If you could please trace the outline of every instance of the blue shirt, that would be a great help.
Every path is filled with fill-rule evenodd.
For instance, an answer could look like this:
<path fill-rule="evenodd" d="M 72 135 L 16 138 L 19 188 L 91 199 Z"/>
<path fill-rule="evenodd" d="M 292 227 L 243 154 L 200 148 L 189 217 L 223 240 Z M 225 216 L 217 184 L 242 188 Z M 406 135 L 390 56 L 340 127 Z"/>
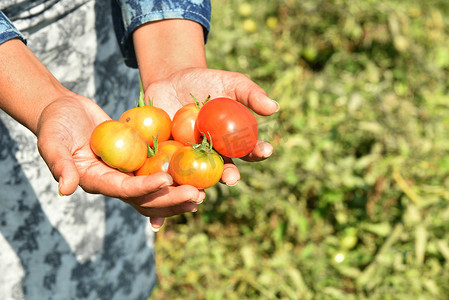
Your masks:
<path fill-rule="evenodd" d="M 204 39 L 207 40 L 208 33 L 210 29 L 211 7 L 210 0 L 127 0 L 111 0 L 113 23 L 122 54 L 125 58 L 125 62 L 128 66 L 136 68 L 137 64 L 132 39 L 132 32 L 141 25 L 149 22 L 167 19 L 185 19 L 194 21 L 202 25 L 204 30 Z M 26 40 L 19 30 L 12 23 L 4 13 L 0 11 L 0 44 L 12 38 L 18 38 L 26 43 Z"/>
<path fill-rule="evenodd" d="M 18 38 L 25 42 L 26 42 L 25 38 L 10 21 L 2 11 L 0 11 L 0 44 L 4 43 L 6 41 L 14 38 Z"/>

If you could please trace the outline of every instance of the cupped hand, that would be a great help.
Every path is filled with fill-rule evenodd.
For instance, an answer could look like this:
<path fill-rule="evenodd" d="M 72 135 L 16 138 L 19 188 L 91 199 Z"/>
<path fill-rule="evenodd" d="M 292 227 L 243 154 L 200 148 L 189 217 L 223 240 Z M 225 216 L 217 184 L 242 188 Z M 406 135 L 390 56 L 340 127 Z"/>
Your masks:
<path fill-rule="evenodd" d="M 133 206 L 142 215 L 155 218 L 167 217 L 187 212 L 196 211 L 198 202 L 202 202 L 205 196 L 204 192 L 197 189 L 192 186 L 173 186 L 172 178 L 163 172 L 148 176 L 135 176 L 131 174 L 121 172 L 106 165 L 91 151 L 89 142 L 90 136 L 95 126 L 110 118 L 99 106 L 89 99 L 78 95 L 69 95 L 53 102 L 44 109 L 39 120 L 37 134 L 39 151 L 54 177 L 59 183 L 59 194 L 68 195 L 73 193 L 78 185 L 89 193 L 98 193 L 112 197 L 119 198 Z"/>
<path fill-rule="evenodd" d="M 212 99 L 219 97 L 227 97 L 238 101 L 248 107 L 256 113 L 263 116 L 268 116 L 279 110 L 279 104 L 275 101 L 269 98 L 264 90 L 246 76 L 240 73 L 203 68 L 188 68 L 174 73 L 164 80 L 160 80 L 150 84 L 145 89 L 145 99 L 151 98 L 154 105 L 164 109 L 172 118 L 178 109 L 184 105 L 189 103 L 194 102 L 192 95 L 202 103 L 209 95 Z M 242 159 L 248 161 L 260 161 L 266 159 L 272 154 L 273 148 L 269 143 L 259 140 L 255 148 L 252 152 Z M 224 158 L 225 164 L 222 181 L 229 185 L 235 185 L 240 178 L 239 171 L 230 158 Z"/>

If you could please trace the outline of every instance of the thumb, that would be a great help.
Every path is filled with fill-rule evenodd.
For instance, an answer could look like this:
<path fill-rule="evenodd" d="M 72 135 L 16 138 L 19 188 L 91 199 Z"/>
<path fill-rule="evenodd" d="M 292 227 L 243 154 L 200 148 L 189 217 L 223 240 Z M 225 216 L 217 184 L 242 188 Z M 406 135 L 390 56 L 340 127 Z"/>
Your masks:
<path fill-rule="evenodd" d="M 38 141 L 38 146 L 39 152 L 50 170 L 53 176 L 59 183 L 59 194 L 62 196 L 74 193 L 79 183 L 79 174 L 76 167 L 71 153 L 67 147 L 58 142 L 49 142 L 43 143 Z"/>
<path fill-rule="evenodd" d="M 236 99 L 240 102 L 246 106 L 250 108 L 256 113 L 263 116 L 267 116 L 271 115 L 279 110 L 279 103 L 272 99 L 268 97 L 264 89 L 259 86 L 245 75 L 241 74 L 238 74 L 233 82 L 232 81 L 233 85 Z"/>

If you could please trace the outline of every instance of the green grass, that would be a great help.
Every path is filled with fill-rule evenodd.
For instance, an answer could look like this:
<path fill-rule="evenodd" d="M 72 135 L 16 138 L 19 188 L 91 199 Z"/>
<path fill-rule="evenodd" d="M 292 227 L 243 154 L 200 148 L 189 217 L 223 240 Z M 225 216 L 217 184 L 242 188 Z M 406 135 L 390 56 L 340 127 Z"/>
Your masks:
<path fill-rule="evenodd" d="M 275 146 L 275 152 L 269 160 L 258 163 L 237 162 L 243 178 L 236 187 L 217 186 L 207 191 L 207 197 L 198 212 L 169 219 L 157 235 L 156 245 L 159 283 L 151 299 L 449 299 L 449 94 L 449 1 L 314 0 L 255 1 L 217 0 L 213 3 L 212 30 L 207 46 L 209 67 L 244 73 L 265 88 L 270 96 L 280 102 L 282 110 L 273 116 L 259 119 L 262 138 Z"/>

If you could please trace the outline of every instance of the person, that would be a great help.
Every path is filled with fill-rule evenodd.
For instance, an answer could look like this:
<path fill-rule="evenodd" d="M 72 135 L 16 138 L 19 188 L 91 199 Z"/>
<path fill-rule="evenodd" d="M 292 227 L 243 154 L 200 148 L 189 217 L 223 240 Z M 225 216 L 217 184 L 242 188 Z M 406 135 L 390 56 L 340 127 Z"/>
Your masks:
<path fill-rule="evenodd" d="M 148 217 L 155 232 L 167 217 L 196 211 L 205 197 L 205 192 L 192 186 L 174 186 L 171 176 L 161 173 L 149 176 L 133 176 L 107 167 L 91 152 L 88 138 L 96 125 L 111 118 L 116 119 L 124 111 L 132 107 L 137 94 L 140 78 L 145 89 L 145 98 L 153 98 L 153 104 L 164 109 L 172 116 L 183 105 L 192 101 L 190 93 L 199 98 L 226 96 L 239 101 L 261 115 L 268 116 L 278 110 L 279 105 L 268 97 L 265 91 L 243 74 L 227 71 L 208 69 L 206 61 L 205 46 L 210 28 L 211 6 L 208 0 L 153 1 L 121 0 L 112 1 L 76 0 L 6 0 L 0 4 L 0 267 L 0 299 L 147 299 L 156 282 L 154 255 L 154 234 L 143 221 Z M 254 151 L 243 159 L 250 161 L 258 161 L 269 157 L 274 148 L 269 144 L 260 140 Z M 238 168 L 227 158 L 221 182 L 230 185 L 236 184 L 240 178 Z"/>

